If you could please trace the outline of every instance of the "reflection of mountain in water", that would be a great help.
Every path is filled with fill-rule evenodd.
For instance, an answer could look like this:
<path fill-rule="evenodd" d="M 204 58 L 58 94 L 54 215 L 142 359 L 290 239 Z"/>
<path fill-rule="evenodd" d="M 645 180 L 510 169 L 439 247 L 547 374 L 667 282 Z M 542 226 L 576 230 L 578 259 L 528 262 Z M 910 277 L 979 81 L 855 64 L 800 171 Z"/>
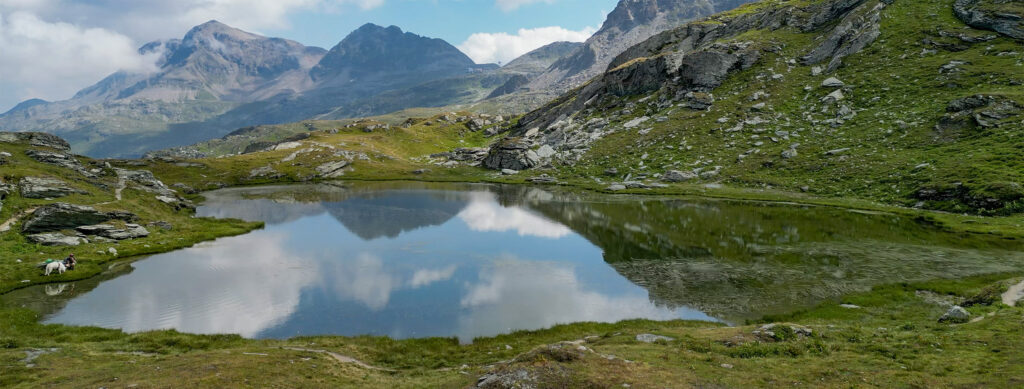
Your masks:
<path fill-rule="evenodd" d="M 937 230 L 910 219 L 891 215 L 858 213 L 839 209 L 758 203 L 702 201 L 671 199 L 591 197 L 558 192 L 544 201 L 524 201 L 530 208 L 565 225 L 603 249 L 605 261 L 634 283 L 647 289 L 653 302 L 672 307 L 694 307 L 715 316 L 731 319 L 755 318 L 767 313 L 779 313 L 850 293 L 869 289 L 872 285 L 1007 271 L 1024 265 L 1024 255 L 1018 251 L 1021 244 L 974 236 L 970 238 Z M 524 198 L 510 193 L 503 198 Z"/>
<path fill-rule="evenodd" d="M 424 227 L 440 225 L 451 219 L 465 207 L 467 202 L 464 196 L 453 196 L 432 192 L 393 192 L 391 193 L 366 193 L 343 201 L 323 204 L 329 213 L 349 230 L 364 240 L 370 240 L 383 237 L 394 238 L 402 233 Z"/>

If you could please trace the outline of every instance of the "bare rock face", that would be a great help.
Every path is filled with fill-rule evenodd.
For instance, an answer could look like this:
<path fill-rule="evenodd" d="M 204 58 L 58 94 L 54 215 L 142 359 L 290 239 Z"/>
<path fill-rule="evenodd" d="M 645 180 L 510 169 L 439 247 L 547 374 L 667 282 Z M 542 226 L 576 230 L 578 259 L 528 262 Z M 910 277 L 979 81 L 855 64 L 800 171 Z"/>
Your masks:
<path fill-rule="evenodd" d="M 42 233 L 40 234 L 27 235 L 27 239 L 31 242 L 45 246 L 77 246 L 87 241 L 82 238 L 75 236 L 70 236 L 59 233 Z"/>
<path fill-rule="evenodd" d="M 77 228 L 81 226 L 99 224 L 112 220 L 133 221 L 137 219 L 136 215 L 124 211 L 102 212 L 91 207 L 64 203 L 54 203 L 37 208 L 22 225 L 22 233 L 31 234 Z"/>
<path fill-rule="evenodd" d="M 341 177 L 344 173 L 344 168 L 348 166 L 350 162 L 343 160 L 340 161 L 330 162 L 319 166 L 315 169 L 319 177 L 324 178 L 336 178 Z"/>
<path fill-rule="evenodd" d="M 248 179 L 258 179 L 262 178 L 273 179 L 283 177 L 283 174 L 279 172 L 275 169 L 269 165 L 251 170 Z"/>
<path fill-rule="evenodd" d="M 573 52 L 552 64 L 546 71 L 532 80 L 528 87 L 532 90 L 547 90 L 564 91 L 579 85 L 607 70 L 615 58 L 630 47 L 666 30 L 676 27 L 685 22 L 734 8 L 752 0 L 620 0 L 616 7 L 608 16 L 601 29 Z"/>
<path fill-rule="evenodd" d="M 1024 40 L 1024 15 L 1019 11 L 1024 8 L 1019 6 L 1015 7 L 1013 3 L 1020 3 L 1020 0 L 955 0 L 953 7 L 954 12 L 959 19 L 971 27 L 993 31 L 1018 40 Z"/>
<path fill-rule="evenodd" d="M 162 182 L 154 177 L 153 172 L 143 170 L 114 169 L 119 178 L 127 183 L 134 184 L 141 189 L 159 195 L 173 197 L 175 196 L 175 192 Z"/>
<path fill-rule="evenodd" d="M 85 235 L 98 236 L 109 239 L 118 240 L 134 239 L 148 236 L 149 232 L 146 228 L 136 224 L 129 223 L 123 228 L 118 228 L 109 224 L 102 224 L 77 227 L 76 231 Z"/>
<path fill-rule="evenodd" d="M 939 120 L 935 127 L 935 137 L 937 141 L 944 142 L 954 141 L 975 131 L 1003 127 L 1010 128 L 1019 127 L 1024 120 L 1024 108 L 1014 101 L 1005 97 L 994 95 L 974 95 L 951 101 L 947 106 L 946 112 Z"/>
<path fill-rule="evenodd" d="M 46 147 L 67 152 L 70 151 L 70 145 L 63 139 L 57 136 L 51 134 L 39 132 L 0 132 L 0 142 L 11 143 L 27 144 L 40 147 Z"/>
<path fill-rule="evenodd" d="M 880 28 L 881 12 L 886 6 L 886 2 L 881 2 L 871 8 L 861 7 L 848 14 L 826 39 L 809 53 L 801 59 L 807 65 L 817 64 L 828 61 L 825 72 L 834 72 L 842 63 L 842 59 L 847 56 L 859 52 L 877 39 L 881 33 Z"/>
<path fill-rule="evenodd" d="M 97 176 L 85 168 L 85 167 L 77 158 L 70 154 L 58 152 L 54 152 L 42 150 L 31 149 L 24 152 L 31 158 L 39 162 L 54 165 L 75 171 L 87 177 L 94 178 Z"/>
<path fill-rule="evenodd" d="M 535 152 L 531 150 L 529 143 L 519 139 L 506 139 L 501 141 L 492 148 L 490 152 L 484 160 L 484 165 L 488 168 L 496 170 L 505 170 L 505 169 L 518 171 L 525 170 L 535 167 L 539 162 L 539 158 Z"/>
<path fill-rule="evenodd" d="M 751 7 L 751 11 L 716 15 L 701 22 L 691 23 L 659 33 L 640 43 L 632 46 L 610 61 L 606 71 L 582 86 L 553 100 L 545 106 L 524 115 L 510 133 L 510 138 L 528 138 L 531 130 L 543 135 L 532 147 L 548 146 L 560 151 L 558 160 L 567 164 L 579 159 L 572 156 L 586 151 L 589 144 L 615 131 L 630 131 L 641 123 L 630 121 L 621 126 L 605 124 L 601 127 L 585 116 L 590 112 L 619 108 L 625 97 L 658 92 L 662 97 L 661 105 L 683 107 L 695 110 L 707 110 L 715 103 L 714 92 L 730 75 L 750 68 L 760 61 L 765 52 L 777 52 L 780 48 L 767 43 L 733 39 L 751 31 L 774 30 L 787 27 L 806 32 L 821 32 L 820 43 L 802 58 L 806 64 L 827 62 L 830 71 L 840 66 L 843 58 L 864 49 L 878 37 L 881 11 L 892 1 L 872 2 L 865 0 L 825 0 L 812 2 L 788 2 L 766 7 Z M 504 141 L 493 147 L 485 164 L 488 168 L 521 170 L 531 165 L 523 148 Z M 627 108 L 606 115 L 627 118 L 632 116 Z M 654 3 L 650 1 L 633 1 L 634 5 Z"/>
<path fill-rule="evenodd" d="M 46 177 L 24 177 L 19 181 L 19 186 L 22 197 L 38 199 L 47 198 L 57 198 L 67 196 L 73 194 L 84 194 L 85 192 L 72 187 L 62 180 Z"/>

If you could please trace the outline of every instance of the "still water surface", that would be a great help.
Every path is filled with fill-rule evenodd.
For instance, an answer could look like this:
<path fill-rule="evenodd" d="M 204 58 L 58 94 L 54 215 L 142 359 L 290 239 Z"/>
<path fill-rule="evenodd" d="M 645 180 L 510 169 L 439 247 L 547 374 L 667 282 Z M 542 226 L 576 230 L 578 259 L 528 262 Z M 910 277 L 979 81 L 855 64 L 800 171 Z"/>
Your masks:
<path fill-rule="evenodd" d="M 5 301 L 42 311 L 46 322 L 121 328 L 129 332 L 170 328 L 193 333 L 234 333 L 253 338 L 285 338 L 303 335 L 382 335 L 396 338 L 453 336 L 467 342 L 477 337 L 580 321 L 612 322 L 630 318 L 711 320 L 730 323 L 808 306 L 877 284 L 1021 269 L 1024 262 L 1020 242 L 945 233 L 902 217 L 817 207 L 622 196 L 587 195 L 541 188 L 426 184 L 352 184 L 344 187 L 325 185 L 231 189 L 208 193 L 199 215 L 266 221 L 266 229 L 136 261 L 90 281 L 30 288 L 2 296 Z"/>

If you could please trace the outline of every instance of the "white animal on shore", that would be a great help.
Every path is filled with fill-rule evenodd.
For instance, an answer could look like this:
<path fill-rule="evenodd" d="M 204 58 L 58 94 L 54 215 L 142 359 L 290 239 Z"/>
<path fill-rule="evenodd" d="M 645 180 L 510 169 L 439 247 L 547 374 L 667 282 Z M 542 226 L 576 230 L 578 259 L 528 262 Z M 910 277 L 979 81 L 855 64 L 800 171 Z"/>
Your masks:
<path fill-rule="evenodd" d="M 60 274 L 64 274 L 66 270 L 66 266 L 60 260 L 55 262 L 51 262 L 46 265 L 45 270 L 45 276 L 49 276 L 53 271 L 57 271 L 59 275 Z"/>

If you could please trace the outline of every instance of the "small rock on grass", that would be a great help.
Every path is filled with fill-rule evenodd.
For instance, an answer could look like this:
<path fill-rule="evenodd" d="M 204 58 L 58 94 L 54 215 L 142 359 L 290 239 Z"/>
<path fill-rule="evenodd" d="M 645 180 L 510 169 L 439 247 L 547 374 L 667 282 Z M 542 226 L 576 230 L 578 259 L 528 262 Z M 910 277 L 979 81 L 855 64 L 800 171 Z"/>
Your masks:
<path fill-rule="evenodd" d="M 658 341 L 666 341 L 666 342 L 674 340 L 674 338 L 665 336 L 650 334 L 644 333 L 646 334 L 640 334 L 636 335 L 636 340 L 640 342 L 647 343 L 654 343 Z"/>
<path fill-rule="evenodd" d="M 962 306 L 955 305 L 948 310 L 941 318 L 940 316 L 939 322 L 944 323 L 964 323 L 970 320 L 970 315 Z"/>

